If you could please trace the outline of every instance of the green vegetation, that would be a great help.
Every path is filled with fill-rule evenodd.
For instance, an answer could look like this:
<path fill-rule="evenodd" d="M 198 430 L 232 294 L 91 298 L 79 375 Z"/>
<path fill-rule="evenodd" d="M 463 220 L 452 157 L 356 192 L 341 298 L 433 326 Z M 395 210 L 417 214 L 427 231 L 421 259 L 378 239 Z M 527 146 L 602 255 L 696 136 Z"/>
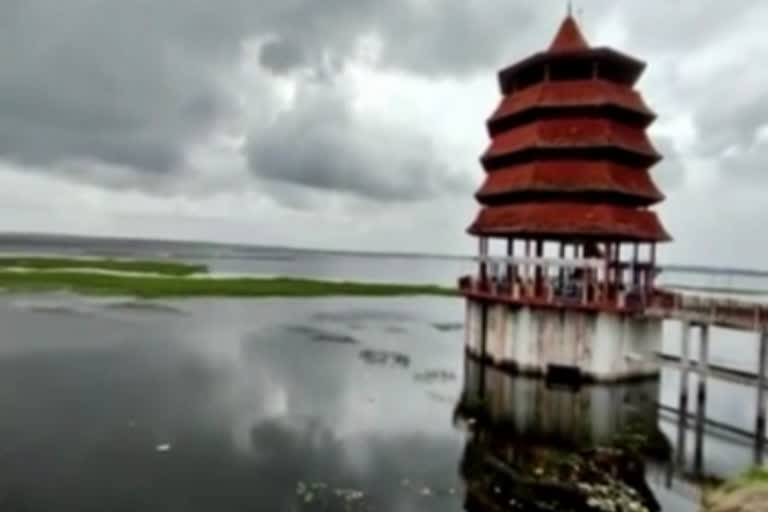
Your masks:
<path fill-rule="evenodd" d="M 740 476 L 725 483 L 718 488 L 704 492 L 703 510 L 707 512 L 756 512 L 764 510 L 765 504 L 768 499 L 768 469 L 755 467 Z"/>
<path fill-rule="evenodd" d="M 67 290 L 87 294 L 112 295 L 125 295 L 143 298 L 216 296 L 221 297 L 292 297 L 359 296 L 435 295 L 455 295 L 456 291 L 449 288 L 427 285 L 326 281 L 309 279 L 280 277 L 274 278 L 260 278 L 254 277 L 228 278 L 205 275 L 208 271 L 206 266 L 170 261 L 135 260 L 119 259 L 96 259 L 31 256 L 27 257 L 0 257 L 0 287 L 6 291 L 40 291 Z"/>
<path fill-rule="evenodd" d="M 430 285 L 389 284 L 385 283 L 340 282 L 297 278 L 231 278 L 121 275 L 82 271 L 41 271 L 19 272 L 0 270 L 0 287 L 8 291 L 36 291 L 69 290 L 81 293 L 107 295 L 125 295 L 143 298 L 216 296 L 223 297 L 293 297 L 430 295 L 451 296 L 457 293 L 455 289 Z"/>
<path fill-rule="evenodd" d="M 145 273 L 173 276 L 185 276 L 198 273 L 206 273 L 208 270 L 206 266 L 189 264 L 171 261 L 132 260 L 71 258 L 32 256 L 28 257 L 0 257 L 0 269 L 20 268 L 22 269 L 51 271 L 71 269 L 94 269 L 118 272 Z"/>
<path fill-rule="evenodd" d="M 753 467 L 738 477 L 735 478 L 724 483 L 719 489 L 720 491 L 729 492 L 737 489 L 756 484 L 768 484 L 768 469 L 757 467 Z"/>

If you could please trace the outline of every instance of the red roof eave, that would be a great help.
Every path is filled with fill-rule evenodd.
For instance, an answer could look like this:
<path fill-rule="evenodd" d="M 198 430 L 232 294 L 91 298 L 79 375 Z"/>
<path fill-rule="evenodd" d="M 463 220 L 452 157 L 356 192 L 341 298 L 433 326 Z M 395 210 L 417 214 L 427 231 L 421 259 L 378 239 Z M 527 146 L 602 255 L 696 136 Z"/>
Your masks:
<path fill-rule="evenodd" d="M 604 119 L 578 118 L 579 119 L 541 120 L 514 128 L 496 135 L 483 156 L 483 160 L 531 148 L 577 148 L 600 147 L 617 147 L 656 159 L 661 158 L 651 144 L 643 129 Z"/>
<path fill-rule="evenodd" d="M 489 120 L 489 123 L 535 108 L 546 108 L 613 105 L 647 116 L 651 121 L 656 115 L 648 108 L 639 94 L 632 89 L 602 80 L 572 80 L 543 82 L 527 88 L 505 96 Z"/>
<path fill-rule="evenodd" d="M 513 166 L 492 171 L 487 174 L 485 180 L 475 196 L 480 200 L 491 197 L 526 192 L 542 192 L 555 193 L 560 192 L 568 194 L 588 192 L 612 192 L 634 198 L 646 204 L 653 204 L 663 200 L 664 196 L 656 186 L 646 170 L 609 162 L 577 161 L 546 161 Z"/>
<path fill-rule="evenodd" d="M 594 205 L 583 203 L 566 202 L 550 203 L 531 203 L 484 207 L 468 230 L 471 234 L 483 236 L 517 236 L 524 235 L 532 237 L 582 237 L 605 238 L 654 242 L 663 242 L 671 239 L 653 211 L 614 205 Z"/>

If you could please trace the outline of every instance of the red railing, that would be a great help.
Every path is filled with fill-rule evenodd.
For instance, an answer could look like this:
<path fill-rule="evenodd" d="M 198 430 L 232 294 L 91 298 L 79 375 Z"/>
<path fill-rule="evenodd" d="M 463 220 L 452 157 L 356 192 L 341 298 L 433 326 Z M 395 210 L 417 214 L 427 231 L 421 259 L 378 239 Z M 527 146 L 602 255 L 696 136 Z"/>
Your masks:
<path fill-rule="evenodd" d="M 496 271 L 488 272 L 488 267 L 481 267 L 480 276 L 464 276 L 459 279 L 459 288 L 463 294 L 482 300 L 521 305 L 578 309 L 586 309 L 648 315 L 652 317 L 674 319 L 747 330 L 768 330 L 768 304 L 708 296 L 683 293 L 605 278 L 589 265 L 580 266 L 573 262 L 566 262 L 552 274 L 552 260 L 526 261 L 527 268 L 508 265 L 506 275 L 499 275 Z"/>
<path fill-rule="evenodd" d="M 601 283 L 585 274 L 586 278 L 573 278 L 557 276 L 548 279 L 542 278 L 509 278 L 489 276 L 462 276 L 459 280 L 459 289 L 466 295 L 484 299 L 526 305 L 614 310 L 637 313 L 643 312 L 649 303 L 649 294 L 644 288 L 612 283 L 611 284 Z"/>

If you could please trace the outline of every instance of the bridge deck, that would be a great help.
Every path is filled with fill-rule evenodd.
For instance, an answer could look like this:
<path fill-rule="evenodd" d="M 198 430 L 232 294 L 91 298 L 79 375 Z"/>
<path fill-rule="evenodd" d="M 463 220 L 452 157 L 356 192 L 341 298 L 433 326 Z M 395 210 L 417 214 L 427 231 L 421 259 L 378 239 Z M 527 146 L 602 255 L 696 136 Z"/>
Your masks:
<path fill-rule="evenodd" d="M 660 290 L 656 292 L 645 310 L 645 314 L 665 319 L 675 319 L 703 325 L 710 325 L 733 329 L 755 331 L 763 331 L 768 330 L 768 304 L 720 297 L 709 297 L 701 295 L 694 295 Z"/>

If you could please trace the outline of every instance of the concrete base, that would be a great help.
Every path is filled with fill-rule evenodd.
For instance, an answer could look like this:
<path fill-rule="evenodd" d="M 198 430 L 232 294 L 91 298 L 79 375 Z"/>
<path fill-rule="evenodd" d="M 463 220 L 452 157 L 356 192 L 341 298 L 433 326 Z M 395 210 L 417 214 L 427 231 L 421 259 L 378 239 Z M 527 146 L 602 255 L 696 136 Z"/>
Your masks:
<path fill-rule="evenodd" d="M 668 450 L 669 444 L 658 428 L 658 399 L 661 379 L 646 379 L 641 382 L 603 385 L 597 384 L 571 388 L 547 385 L 546 381 L 539 378 L 513 377 L 468 358 L 465 362 L 464 383 L 461 401 L 458 408 L 460 418 L 466 410 L 470 418 L 474 414 L 465 408 L 482 407 L 480 415 L 492 425 L 511 427 L 503 430 L 518 440 L 560 442 L 583 450 L 598 446 L 610 446 L 631 432 L 644 435 L 644 447 L 655 445 L 655 453 Z"/>
<path fill-rule="evenodd" d="M 660 367 L 655 354 L 661 348 L 662 326 L 661 320 L 616 313 L 527 307 L 514 307 L 504 304 L 489 304 L 467 299 L 465 341 L 467 354 L 520 374 L 545 376 L 557 374 L 576 376 L 581 380 L 605 382 L 612 382 L 659 377 Z"/>

